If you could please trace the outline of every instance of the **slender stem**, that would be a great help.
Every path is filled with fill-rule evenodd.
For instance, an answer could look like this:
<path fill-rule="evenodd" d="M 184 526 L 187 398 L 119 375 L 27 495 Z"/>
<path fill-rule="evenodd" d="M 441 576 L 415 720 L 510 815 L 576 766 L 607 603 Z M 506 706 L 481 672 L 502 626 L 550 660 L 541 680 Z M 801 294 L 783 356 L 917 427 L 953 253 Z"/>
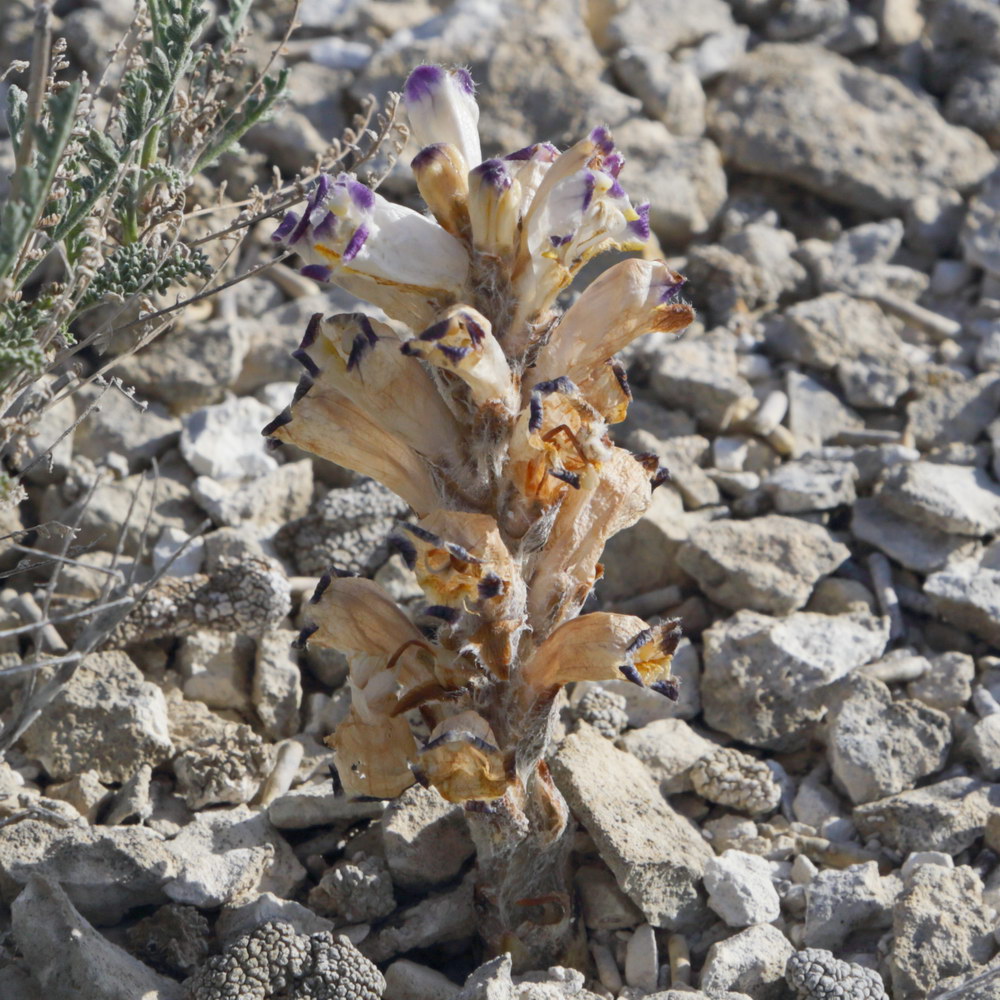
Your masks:
<path fill-rule="evenodd" d="M 31 63 L 32 71 L 27 101 L 25 123 L 20 146 L 16 154 L 15 161 L 17 167 L 28 167 L 31 163 L 36 131 L 41 119 L 41 112 L 49 70 L 51 31 L 51 5 L 45 0 L 37 0 Z M 15 171 L 14 188 L 11 198 L 16 201 L 19 195 L 17 175 Z"/>

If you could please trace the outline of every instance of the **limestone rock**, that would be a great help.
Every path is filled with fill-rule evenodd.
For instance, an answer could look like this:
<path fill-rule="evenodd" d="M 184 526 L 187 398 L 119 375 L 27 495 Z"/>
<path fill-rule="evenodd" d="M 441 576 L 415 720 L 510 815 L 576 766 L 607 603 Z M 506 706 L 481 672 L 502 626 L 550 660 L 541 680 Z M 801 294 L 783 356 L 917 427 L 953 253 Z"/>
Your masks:
<path fill-rule="evenodd" d="M 689 539 L 678 551 L 678 561 L 710 598 L 730 608 L 745 609 L 778 615 L 787 614 L 804 606 L 816 582 L 832 571 L 849 556 L 849 549 L 834 540 L 824 527 L 777 514 L 744 521 L 717 521 L 694 528 Z"/>
<path fill-rule="evenodd" d="M 896 78 L 864 68 L 821 48 L 804 45 L 761 45 L 737 64 L 725 78 L 709 110 L 710 130 L 717 136 L 727 162 L 738 169 L 791 181 L 843 204 L 883 216 L 899 210 L 926 188 L 970 189 L 994 166 L 987 144 L 972 132 L 947 124 L 929 100 L 923 100 Z M 919 173 L 912 169 L 914 161 L 922 163 Z"/>
<path fill-rule="evenodd" d="M 78 998 L 82 1000 L 134 1000 L 137 996 L 149 1000 L 181 1000 L 182 988 L 176 981 L 158 974 L 96 931 L 74 907 L 70 899 L 57 883 L 35 875 L 11 906 L 13 933 L 19 949 L 48 996 Z"/>
<path fill-rule="evenodd" d="M 799 612 L 780 620 L 750 611 L 741 611 L 704 632 L 705 658 L 701 693 L 707 724 L 754 746 L 782 749 L 804 746 L 812 727 L 824 717 L 827 708 L 823 687 L 881 656 L 889 636 L 880 620 Z"/>
<path fill-rule="evenodd" d="M 446 802 L 435 789 L 414 785 L 388 804 L 382 816 L 381 825 L 386 861 L 395 883 L 411 890 L 424 890 L 446 883 L 456 876 L 474 851 L 461 806 Z"/>
<path fill-rule="evenodd" d="M 177 864 L 168 844 L 153 831 L 138 827 L 57 827 L 46 821 L 27 819 L 0 829 L 0 898 L 9 905 L 34 874 L 59 883 L 84 917 L 102 925 L 114 924 L 132 907 L 166 903 L 164 885 L 176 873 Z"/>
<path fill-rule="evenodd" d="M 266 815 L 242 804 L 227 809 L 207 810 L 199 813 L 170 843 L 170 850 L 177 863 L 176 875 L 163 887 L 170 900 L 203 908 L 215 907 L 235 901 L 247 893 L 272 891 L 281 896 L 290 896 L 305 876 L 305 871 L 286 842 L 268 820 Z"/>
<path fill-rule="evenodd" d="M 709 948 L 699 982 L 702 989 L 711 996 L 725 990 L 746 992 L 757 1000 L 782 1000 L 786 995 L 784 975 L 785 966 L 794 949 L 788 940 L 777 928 L 767 924 L 758 924 L 714 944 Z"/>
<path fill-rule="evenodd" d="M 983 898 L 983 883 L 973 869 L 965 865 L 951 869 L 938 865 L 921 865 L 910 874 L 893 910 L 893 928 L 895 940 L 891 962 L 894 992 L 902 1000 L 915 1000 L 926 995 L 943 979 L 972 971 L 992 958 L 996 949 L 993 933 L 995 918 Z"/>
<path fill-rule="evenodd" d="M 878 837 L 882 843 L 905 855 L 913 851 L 937 850 L 956 855 L 984 835 L 988 815 L 1000 807 L 1000 786 L 968 777 L 954 777 L 858 806 L 853 813 L 854 821 L 863 838 Z"/>
<path fill-rule="evenodd" d="M 43 711 L 41 716 L 22 738 L 28 752 L 39 758 L 52 778 L 65 780 L 86 769 L 94 770 L 102 782 L 126 781 L 142 763 L 157 765 L 169 756 L 173 748 L 169 737 L 166 703 L 161 689 L 147 681 L 131 659 L 120 650 L 92 654 L 83 659 L 75 673 Z"/>
<path fill-rule="evenodd" d="M 619 750 L 592 730 L 581 730 L 566 738 L 551 763 L 553 775 L 568 804 L 594 840 L 603 859 L 651 925 L 679 930 L 704 921 L 705 903 L 698 886 L 712 851 L 690 823 L 677 814 L 663 798 L 655 781 L 638 761 Z"/>
<path fill-rule="evenodd" d="M 920 779 L 942 768 L 946 762 L 951 743 L 951 723 L 946 714 L 909 699 L 894 700 L 888 687 L 879 681 L 861 676 L 848 679 L 845 694 L 830 713 L 827 732 L 828 756 L 833 773 L 854 803 L 869 802 L 910 788 Z"/>
<path fill-rule="evenodd" d="M 880 878 L 876 861 L 848 866 L 843 869 L 826 869 L 818 873 L 806 886 L 806 905 L 804 941 L 808 947 L 839 949 L 851 933 L 865 929 L 880 929 L 890 926 L 895 886 L 890 879 Z"/>
<path fill-rule="evenodd" d="M 755 924 L 765 924 L 777 919 L 780 912 L 780 901 L 771 879 L 770 867 L 764 858 L 732 849 L 728 849 L 705 865 L 705 886 L 709 894 L 708 904 L 729 927 L 745 927 Z"/>
<path fill-rule="evenodd" d="M 949 534 L 979 536 L 1000 531 L 1000 487 L 982 470 L 974 467 L 922 461 L 899 466 L 888 473 L 879 494 L 883 505 L 904 517 Z"/>

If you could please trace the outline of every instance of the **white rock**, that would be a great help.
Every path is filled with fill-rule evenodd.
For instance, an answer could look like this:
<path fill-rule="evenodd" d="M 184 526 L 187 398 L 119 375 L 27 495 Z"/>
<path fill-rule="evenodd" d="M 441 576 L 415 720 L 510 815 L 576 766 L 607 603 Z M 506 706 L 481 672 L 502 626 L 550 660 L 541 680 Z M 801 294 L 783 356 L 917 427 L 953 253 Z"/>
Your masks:
<path fill-rule="evenodd" d="M 337 36 L 331 36 L 326 38 L 316 40 L 309 48 L 310 59 L 317 64 L 334 69 L 345 69 L 355 71 L 363 69 L 371 59 L 373 52 L 373 47 L 363 42 L 344 39 Z"/>
<path fill-rule="evenodd" d="M 655 778 L 659 780 L 661 792 L 668 795 L 692 791 L 690 768 L 698 760 L 716 748 L 714 743 L 702 736 L 681 719 L 663 719 L 654 721 L 639 729 L 634 729 L 624 734 L 621 740 L 622 747 L 646 765 Z"/>
<path fill-rule="evenodd" d="M 898 467 L 889 473 L 880 493 L 881 502 L 902 516 L 932 528 L 957 535 L 982 535 L 1000 530 L 1000 487 L 982 470 L 969 466 L 920 461 Z"/>
<path fill-rule="evenodd" d="M 268 820 L 266 815 L 245 805 L 239 805 L 231 809 L 214 809 L 201 812 L 167 845 L 178 861 L 179 874 L 165 885 L 164 891 L 172 901 L 203 907 L 215 907 L 236 901 L 248 893 L 272 891 L 281 898 L 291 896 L 306 874 L 290 847 Z"/>
<path fill-rule="evenodd" d="M 873 861 L 862 864 L 852 865 L 842 870 L 828 869 L 819 872 L 806 887 L 807 903 L 804 936 L 805 946 L 838 949 L 852 932 L 861 930 L 882 929 L 891 925 L 893 900 L 898 887 L 898 880 L 880 877 L 877 863 Z"/>
<path fill-rule="evenodd" d="M 181 454 L 196 473 L 216 479 L 252 479 L 278 468 L 278 462 L 266 452 L 266 442 L 259 431 L 274 417 L 273 411 L 252 397 L 233 397 L 221 403 L 200 408 L 185 416 L 180 442 Z"/>
<path fill-rule="evenodd" d="M 817 866 L 804 854 L 798 854 L 792 863 L 790 875 L 794 883 L 798 885 L 807 885 L 818 872 Z"/>
<path fill-rule="evenodd" d="M 949 868 L 954 868 L 954 860 L 951 855 L 938 851 L 916 851 L 909 854 L 900 869 L 900 874 L 905 881 L 919 867 L 926 864 L 939 865 Z"/>
<path fill-rule="evenodd" d="M 615 747 L 589 727 L 585 727 L 565 739 L 551 763 L 553 777 L 573 811 L 594 840 L 602 857 L 626 892 L 653 926 L 678 929 L 700 924 L 705 918 L 705 907 L 697 888 L 712 852 L 690 822 L 676 813 L 660 794 L 659 787 L 640 762 Z M 643 823 L 632 821 L 642 815 Z"/>
<path fill-rule="evenodd" d="M 17 945 L 38 983 L 44 985 L 44 996 L 82 1000 L 178 1000 L 184 993 L 180 984 L 155 972 L 97 931 L 80 915 L 58 883 L 37 876 L 32 879 L 11 906 L 12 928 Z"/>
<path fill-rule="evenodd" d="M 204 561 L 204 552 L 205 544 L 203 538 L 194 538 L 185 546 L 191 537 L 189 533 L 173 526 L 167 525 L 161 532 L 152 552 L 153 569 L 158 572 L 164 568 L 178 550 L 184 546 L 184 551 L 171 563 L 166 571 L 166 576 L 179 577 L 187 577 L 201 572 Z"/>
<path fill-rule="evenodd" d="M 300 732 L 299 711 L 302 698 L 301 674 L 296 653 L 291 644 L 298 634 L 293 630 L 280 629 L 268 633 L 257 640 L 257 653 L 252 688 L 252 701 L 266 733 L 276 739 L 288 737 Z"/>
<path fill-rule="evenodd" d="M 264 892 L 251 902 L 223 907 L 215 927 L 215 934 L 221 942 L 228 943 L 270 921 L 281 921 L 291 924 L 298 934 L 311 934 L 334 930 L 334 922 L 318 915 L 302 904 L 289 899 L 283 899 L 271 892 Z"/>
<path fill-rule="evenodd" d="M 700 978 L 700 988 L 711 995 L 727 990 L 746 992 L 756 1000 L 781 1000 L 787 996 L 784 974 L 785 964 L 795 949 L 781 931 L 769 924 L 758 924 L 712 945 L 707 954 Z"/>
<path fill-rule="evenodd" d="M 474 850 L 461 806 L 447 801 L 433 788 L 425 788 L 415 785 L 388 804 L 382 818 L 381 828 L 386 861 L 395 883 L 412 890 L 423 890 L 446 883 L 457 875 Z"/>
<path fill-rule="evenodd" d="M 211 708 L 244 710 L 250 706 L 249 691 L 253 651 L 252 640 L 229 632 L 199 630 L 183 637 L 177 655 L 177 665 L 183 678 L 182 689 L 186 699 L 200 701 Z"/>
<path fill-rule="evenodd" d="M 708 905 L 731 927 L 746 927 L 753 924 L 770 923 L 780 915 L 780 900 L 772 882 L 769 865 L 765 859 L 730 848 L 707 863 L 705 869 L 705 886 L 709 893 Z"/>
<path fill-rule="evenodd" d="M 647 923 L 643 923 L 632 933 L 626 948 L 625 971 L 625 980 L 628 986 L 650 993 L 655 992 L 657 987 L 658 965 L 658 952 L 654 929 Z"/>
<path fill-rule="evenodd" d="M 459 992 L 459 987 L 439 971 L 406 959 L 397 959 L 384 972 L 386 984 L 384 995 L 385 1000 L 447 1000 Z"/>

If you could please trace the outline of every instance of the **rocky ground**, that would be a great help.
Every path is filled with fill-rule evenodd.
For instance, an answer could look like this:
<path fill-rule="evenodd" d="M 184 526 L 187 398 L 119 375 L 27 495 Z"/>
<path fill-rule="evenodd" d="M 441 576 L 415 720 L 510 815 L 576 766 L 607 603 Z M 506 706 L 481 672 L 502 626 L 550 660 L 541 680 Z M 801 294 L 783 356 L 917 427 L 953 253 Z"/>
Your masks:
<path fill-rule="evenodd" d="M 479 85 L 488 154 L 547 138 L 563 144 L 606 122 L 629 157 L 623 178 L 631 195 L 652 201 L 654 233 L 688 281 L 701 322 L 678 341 L 646 338 L 627 357 L 636 399 L 618 443 L 658 454 L 674 475 L 641 522 L 612 541 L 595 605 L 684 620 L 677 705 L 621 682 L 574 691 L 552 770 L 579 823 L 575 858 L 582 931 L 577 965 L 513 978 L 502 958 L 475 970 L 470 843 L 459 809 L 417 786 L 392 803 L 347 801 L 333 791 L 323 739 L 346 709 L 343 660 L 322 650 L 293 650 L 301 599 L 330 564 L 373 575 L 404 601 L 414 585 L 382 539 L 403 508 L 381 489 L 301 455 L 267 451 L 258 430 L 288 401 L 298 369 L 289 356 L 312 312 L 357 308 L 351 299 L 280 269 L 248 282 L 117 368 L 136 399 L 115 390 L 28 475 L 30 499 L 4 531 L 56 521 L 77 525 L 76 556 L 57 586 L 64 610 L 100 592 L 134 493 L 140 493 L 118 564 L 147 579 L 207 517 L 211 526 L 176 559 L 145 612 L 89 657 L 0 765 L 0 997 L 12 999 L 376 997 L 383 989 L 388 1000 L 628 998 L 983 1000 L 1000 994 L 1000 721 L 1000 209 L 1000 6 L 990 0 L 590 0 L 304 0 L 301 29 L 289 48 L 293 105 L 249 137 L 234 185 L 250 166 L 297 170 L 342 129 L 364 93 L 386 94 L 420 61 L 469 65 Z M 9 721 L 24 695 L 19 627 L 35 623 L 51 564 L 32 555 L 0 595 L 0 707 Z M 92 70 L 130 15 L 131 4 L 93 2 L 60 10 L 73 58 Z M 88 390 L 49 412 L 33 443 L 48 446 L 93 399 Z M 677 886 L 693 878 L 705 886 L 696 904 L 678 907 Z M 408 201 L 416 196 L 400 168 L 384 189 Z M 49 629 L 49 650 L 66 649 L 75 624 Z M 40 551 L 60 552 L 58 531 L 28 536 Z M 286 5 L 272 0 L 259 25 L 265 39 Z M 17 18 L 6 25 L 10 58 L 26 36 Z M 23 554 L 8 549 L 2 567 L 12 572 Z"/>

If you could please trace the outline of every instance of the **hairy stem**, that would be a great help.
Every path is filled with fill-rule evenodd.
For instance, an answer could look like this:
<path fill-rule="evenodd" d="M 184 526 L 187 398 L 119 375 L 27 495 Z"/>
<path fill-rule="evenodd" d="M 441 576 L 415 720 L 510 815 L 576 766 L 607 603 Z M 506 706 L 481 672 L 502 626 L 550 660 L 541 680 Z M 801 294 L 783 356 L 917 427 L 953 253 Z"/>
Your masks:
<path fill-rule="evenodd" d="M 572 940 L 572 902 L 569 859 L 572 840 L 572 828 L 566 803 L 551 779 L 544 762 L 538 763 L 525 784 L 515 783 L 500 800 L 466 803 L 466 819 L 477 850 L 477 873 L 476 902 L 480 935 L 491 953 L 511 952 L 515 971 L 565 962 Z"/>

